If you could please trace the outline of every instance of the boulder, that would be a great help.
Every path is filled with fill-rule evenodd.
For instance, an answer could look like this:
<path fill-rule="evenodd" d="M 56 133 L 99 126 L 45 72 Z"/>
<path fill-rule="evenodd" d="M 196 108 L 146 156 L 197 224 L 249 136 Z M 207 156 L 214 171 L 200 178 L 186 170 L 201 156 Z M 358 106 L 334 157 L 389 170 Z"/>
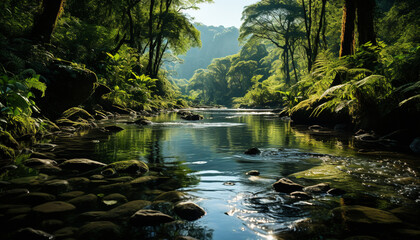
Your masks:
<path fill-rule="evenodd" d="M 143 176 L 138 178 L 137 178 L 131 181 L 130 180 L 130 184 L 137 186 L 138 185 L 142 185 L 146 184 L 151 183 L 161 178 L 154 176 Z"/>
<path fill-rule="evenodd" d="M 146 226 L 153 226 L 162 224 L 174 221 L 174 219 L 170 216 L 163 213 L 159 211 L 146 209 L 142 209 L 134 213 L 130 218 L 130 223 L 135 225 Z"/>
<path fill-rule="evenodd" d="M 88 159 L 81 158 L 79 159 L 73 159 L 67 160 L 60 164 L 59 167 L 65 170 L 75 170 L 80 172 L 84 172 L 89 171 L 100 168 L 106 166 L 106 164 L 96 161 Z"/>
<path fill-rule="evenodd" d="M 177 215 L 183 219 L 190 221 L 193 221 L 198 219 L 202 217 L 206 214 L 205 210 L 196 204 L 191 202 L 182 202 L 175 205 L 174 210 Z"/>
<path fill-rule="evenodd" d="M 85 222 L 95 221 L 103 219 L 107 212 L 105 211 L 88 211 L 90 212 L 85 212 L 81 214 L 79 214 L 78 219 L 79 220 Z"/>
<path fill-rule="evenodd" d="M 47 192 L 51 192 L 58 193 L 64 192 L 68 190 L 70 186 L 68 181 L 67 180 L 59 179 L 55 179 L 51 180 L 45 181 L 43 186 L 42 187 L 43 190 Z"/>
<path fill-rule="evenodd" d="M 248 175 L 255 176 L 259 176 L 260 174 L 261 173 L 257 170 L 252 170 L 250 171 L 249 171 L 245 174 Z"/>
<path fill-rule="evenodd" d="M 98 81 L 95 73 L 89 70 L 73 66 L 62 61 L 53 65 L 48 73 L 44 73 L 43 76 L 47 78 L 47 88 L 45 92 L 45 96 L 41 98 L 37 98 L 38 105 L 43 113 L 54 120 L 59 117 L 61 113 L 70 108 L 78 106 L 86 101 L 94 91 L 94 84 Z"/>
<path fill-rule="evenodd" d="M 89 240 L 111 240 L 120 239 L 121 235 L 121 232 L 119 226 L 111 222 L 107 221 L 99 221 L 95 222 L 91 222 L 84 225 L 79 229 L 77 233 L 78 239 Z"/>
<path fill-rule="evenodd" d="M 261 153 L 261 152 L 258 148 L 254 147 L 252 148 L 251 148 L 245 151 L 244 153 L 248 155 L 256 155 Z"/>
<path fill-rule="evenodd" d="M 75 206 L 69 203 L 64 202 L 60 201 L 54 201 L 52 202 L 48 202 L 34 207 L 33 210 L 35 212 L 46 214 L 56 214 L 60 213 L 69 212 L 75 210 L 76 208 Z"/>
<path fill-rule="evenodd" d="M 80 119 L 88 120 L 92 120 L 94 119 L 92 115 L 85 110 L 81 108 L 77 107 L 73 107 L 69 109 L 68 109 L 62 113 L 62 118 L 68 119 L 73 121 L 77 121 Z"/>
<path fill-rule="evenodd" d="M 312 194 L 317 194 L 326 193 L 330 188 L 330 187 L 329 183 L 322 183 L 311 186 L 305 187 L 304 186 L 303 191 Z"/>
<path fill-rule="evenodd" d="M 91 180 L 85 177 L 73 177 L 75 178 L 71 178 L 67 179 L 67 180 L 74 190 L 75 189 L 82 189 L 88 187 Z"/>
<path fill-rule="evenodd" d="M 147 173 L 149 170 L 147 164 L 141 161 L 137 160 L 127 160 L 125 161 L 120 161 L 112 163 L 106 166 L 105 169 L 114 169 L 117 173 L 121 173 L 132 174 L 141 175 Z"/>
<path fill-rule="evenodd" d="M 56 238 L 52 235 L 43 231 L 34 229 L 27 227 L 29 228 L 24 228 L 19 230 L 13 235 L 12 239 L 21 240 L 21 239 L 24 240 L 52 240 Z"/>
<path fill-rule="evenodd" d="M 110 194 L 104 197 L 103 196 L 102 202 L 106 205 L 108 206 L 115 205 L 117 206 L 125 203 L 128 202 L 127 198 L 123 195 L 119 193 L 112 193 L 114 194 Z"/>
<path fill-rule="evenodd" d="M 61 169 L 57 167 L 56 168 L 57 163 L 56 161 L 48 159 L 34 158 L 30 158 L 26 160 L 22 163 L 27 167 L 28 167 L 36 169 L 54 168 Z"/>
<path fill-rule="evenodd" d="M 328 190 L 327 193 L 328 194 L 335 196 L 337 196 L 342 195 L 346 193 L 346 191 L 338 188 L 332 188 Z"/>
<path fill-rule="evenodd" d="M 73 191 L 64 193 L 58 195 L 59 198 L 62 199 L 66 200 L 74 198 L 81 196 L 85 194 L 83 191 Z"/>
<path fill-rule="evenodd" d="M 150 120 L 146 119 L 139 119 L 137 120 L 133 123 L 140 125 L 151 125 L 152 123 Z"/>
<path fill-rule="evenodd" d="M 279 180 L 272 185 L 276 192 L 290 193 L 293 192 L 297 191 L 301 191 L 303 190 L 303 186 L 299 184 L 295 183 L 289 179 L 285 178 L 283 178 Z"/>
<path fill-rule="evenodd" d="M 291 193 L 290 194 L 291 198 L 295 200 L 300 200 L 298 201 L 304 200 L 302 201 L 312 199 L 312 196 L 305 192 L 300 191 L 296 191 Z"/>
<path fill-rule="evenodd" d="M 394 224 L 400 224 L 403 222 L 397 217 L 389 212 L 373 208 L 357 205 L 350 206 L 343 206 L 336 208 L 332 210 L 332 214 L 335 219 L 349 224 L 353 224 L 354 227 L 361 226 L 372 225 L 376 225 L 376 226 L 380 225 L 384 226 Z"/>

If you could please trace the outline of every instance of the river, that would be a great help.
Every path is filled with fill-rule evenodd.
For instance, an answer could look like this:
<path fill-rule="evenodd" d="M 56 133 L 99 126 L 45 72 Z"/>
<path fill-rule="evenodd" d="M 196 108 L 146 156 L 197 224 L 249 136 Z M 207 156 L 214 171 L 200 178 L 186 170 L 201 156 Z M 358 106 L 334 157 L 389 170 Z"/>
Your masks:
<path fill-rule="evenodd" d="M 112 134 L 100 134 L 87 130 L 75 135 L 55 138 L 52 143 L 57 144 L 53 152 L 57 159 L 87 158 L 107 163 L 124 160 L 135 159 L 147 162 L 152 172 L 159 172 L 172 179 L 162 187 L 150 187 L 149 191 L 177 190 L 186 193 L 189 200 L 201 206 L 207 213 L 204 217 L 192 222 L 185 221 L 159 227 L 147 227 L 139 232 L 128 234 L 134 239 L 171 239 L 177 235 L 189 236 L 199 239 L 341 239 L 355 235 L 366 235 L 380 239 L 392 239 L 396 236 L 407 238 L 420 236 L 417 223 L 404 219 L 398 224 L 390 224 L 390 233 L 379 233 L 376 228 L 381 223 L 373 223 L 369 230 L 358 233 L 346 231 L 338 220 L 332 220 L 331 210 L 343 205 L 343 196 L 334 196 L 323 193 L 314 195 L 312 200 L 294 201 L 286 194 L 273 191 L 272 184 L 281 178 L 288 177 L 304 186 L 327 182 L 333 187 L 347 191 L 345 201 L 386 211 L 403 207 L 418 210 L 419 202 L 419 164 L 416 157 L 388 152 L 359 153 L 355 147 L 353 137 L 343 132 L 319 132 L 308 130 L 308 126 L 295 126 L 268 110 L 196 109 L 193 111 L 204 115 L 204 121 L 188 121 L 180 119 L 176 113 L 164 113 L 150 119 L 154 124 L 143 126 L 127 123 L 128 118 L 99 122 L 99 126 L 115 124 L 125 130 Z M 6 180 L 27 174 L 37 174 L 31 171 L 20 171 L 5 177 Z M 246 156 L 245 151 L 252 147 L 260 148 L 262 154 Z M 245 175 L 249 170 L 259 170 L 260 176 Z M 159 210 L 166 211 L 167 205 L 156 205 Z M 399 234 L 400 229 L 410 229 L 410 233 Z M 151 199 L 151 195 L 143 194 L 145 198 Z"/>

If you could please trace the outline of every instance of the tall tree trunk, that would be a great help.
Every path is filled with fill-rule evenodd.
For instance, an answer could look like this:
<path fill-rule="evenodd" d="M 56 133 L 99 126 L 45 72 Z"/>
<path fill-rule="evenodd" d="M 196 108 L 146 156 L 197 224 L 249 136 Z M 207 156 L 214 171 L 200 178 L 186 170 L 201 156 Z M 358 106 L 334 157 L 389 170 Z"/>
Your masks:
<path fill-rule="evenodd" d="M 375 0 L 357 0 L 357 12 L 358 22 L 357 26 L 358 30 L 359 37 L 358 35 L 359 45 L 361 45 L 370 42 L 375 45 L 376 45 L 376 35 L 374 29 L 374 16 Z"/>
<path fill-rule="evenodd" d="M 342 27 L 341 34 L 340 57 L 353 54 L 354 52 L 354 37 L 356 10 L 356 6 L 355 1 L 357 0 L 345 0 L 343 10 Z"/>
<path fill-rule="evenodd" d="M 52 33 L 53 33 L 55 26 L 64 4 L 66 0 L 43 0 L 42 5 L 42 12 L 40 16 L 35 20 L 34 25 L 32 31 L 32 37 L 38 41 L 43 42 L 50 42 Z"/>
<path fill-rule="evenodd" d="M 151 76 L 151 75 L 153 71 L 154 55 L 155 45 L 153 28 L 154 18 L 154 14 L 155 0 L 151 0 L 150 2 L 149 15 L 149 23 L 148 21 L 149 29 L 149 60 L 146 69 L 147 74 L 151 77 L 154 78 L 154 76 Z"/>

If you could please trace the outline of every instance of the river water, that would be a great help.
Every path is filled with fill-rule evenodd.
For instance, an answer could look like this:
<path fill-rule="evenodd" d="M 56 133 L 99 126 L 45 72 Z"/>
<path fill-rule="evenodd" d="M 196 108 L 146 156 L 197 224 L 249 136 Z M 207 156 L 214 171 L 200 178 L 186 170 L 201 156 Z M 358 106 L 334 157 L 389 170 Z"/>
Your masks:
<path fill-rule="evenodd" d="M 189 199 L 205 209 L 207 213 L 204 217 L 193 222 L 184 222 L 170 226 L 150 228 L 140 239 L 162 239 L 180 235 L 189 236 L 200 239 L 341 239 L 355 235 L 371 235 L 383 240 L 383 235 L 375 232 L 350 233 L 342 230 L 332 230 L 331 210 L 343 204 L 343 197 L 324 194 L 313 195 L 314 199 L 303 201 L 292 201 L 288 195 L 275 192 L 271 185 L 282 177 L 288 177 L 297 182 L 306 186 L 324 182 L 330 183 L 332 187 L 343 189 L 354 203 L 388 211 L 403 206 L 419 209 L 419 164 L 416 157 L 384 152 L 366 153 L 358 153 L 352 137 L 344 133 L 334 132 L 314 132 L 303 126 L 292 126 L 290 122 L 282 120 L 275 114 L 266 110 L 196 109 L 193 111 L 205 116 L 203 121 L 187 121 L 180 119 L 176 113 L 165 113 L 149 119 L 154 123 L 145 127 L 126 123 L 127 119 L 105 121 L 99 125 L 115 124 L 125 129 L 112 135 L 99 135 L 92 131 L 81 132 L 78 136 L 56 138 L 53 143 L 58 145 L 53 152 L 58 159 L 66 159 L 83 157 L 107 163 L 123 160 L 134 159 L 145 161 L 153 171 L 158 169 L 175 180 L 168 190 L 174 189 L 187 193 Z M 416 224 L 404 221 L 404 226 L 395 228 L 410 229 L 415 234 L 403 236 L 419 236 Z M 243 153 L 252 146 L 261 149 L 261 154 L 253 156 Z M 245 173 L 251 170 L 259 170 L 260 176 L 250 176 Z"/>

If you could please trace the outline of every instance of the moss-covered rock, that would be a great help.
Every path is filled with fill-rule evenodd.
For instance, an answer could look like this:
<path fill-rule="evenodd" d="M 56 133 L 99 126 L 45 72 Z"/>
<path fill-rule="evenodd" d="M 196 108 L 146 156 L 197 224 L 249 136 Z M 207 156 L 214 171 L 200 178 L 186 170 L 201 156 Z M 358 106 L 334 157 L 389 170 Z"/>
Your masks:
<path fill-rule="evenodd" d="M 15 149 L 18 149 L 19 145 L 18 143 L 9 132 L 3 131 L 0 130 L 0 144 L 1 142 L 4 146 Z"/>
<path fill-rule="evenodd" d="M 157 201 L 174 202 L 176 202 L 180 201 L 186 198 L 186 196 L 184 193 L 177 191 L 168 191 L 170 192 L 166 192 L 159 195 L 153 200 Z"/>
<path fill-rule="evenodd" d="M 298 178 L 315 179 L 330 180 L 345 181 L 349 180 L 350 176 L 345 172 L 339 169 L 339 167 L 335 165 L 320 165 L 322 166 L 317 166 L 310 169 L 292 174 L 291 176 Z"/>
<path fill-rule="evenodd" d="M 15 158 L 15 151 L 11 148 L 4 145 L 0 144 L 0 161 L 4 161 L 6 162 Z"/>
<path fill-rule="evenodd" d="M 77 107 L 73 107 L 69 109 L 68 109 L 62 113 L 62 118 L 63 118 L 75 121 L 79 119 L 79 118 L 87 120 L 92 120 L 94 119 L 92 115 L 85 110 L 81 108 Z"/>
<path fill-rule="evenodd" d="M 23 138 L 26 139 L 36 135 L 37 131 L 38 125 L 33 118 L 29 117 L 21 116 L 13 116 L 15 117 L 9 119 L 8 124 L 8 131 L 14 138 L 19 140 Z"/>
<path fill-rule="evenodd" d="M 77 234 L 78 238 L 78 239 L 93 240 L 111 240 L 120 239 L 120 234 L 121 234 L 119 226 L 111 222 L 107 221 L 99 221 L 97 222 L 91 222 L 86 224 L 80 228 Z"/>
<path fill-rule="evenodd" d="M 351 206 L 343 206 L 336 208 L 332 210 L 332 214 L 335 219 L 349 224 L 353 224 L 353 226 L 364 225 L 384 225 L 399 224 L 403 222 L 400 219 L 391 213 L 389 212 L 373 208 L 357 205 Z"/>

